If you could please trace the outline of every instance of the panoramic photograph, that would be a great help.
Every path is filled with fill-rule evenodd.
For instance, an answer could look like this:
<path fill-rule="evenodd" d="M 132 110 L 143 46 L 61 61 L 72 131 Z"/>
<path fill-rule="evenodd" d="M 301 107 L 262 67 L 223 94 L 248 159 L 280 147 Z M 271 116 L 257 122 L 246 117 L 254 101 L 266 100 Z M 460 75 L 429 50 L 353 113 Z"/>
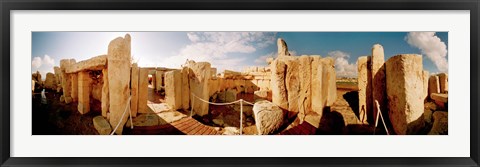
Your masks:
<path fill-rule="evenodd" d="M 230 32 L 52 32 L 32 32 L 31 74 L 32 106 L 32 135 L 259 135 L 448 135 L 448 32 Z"/>

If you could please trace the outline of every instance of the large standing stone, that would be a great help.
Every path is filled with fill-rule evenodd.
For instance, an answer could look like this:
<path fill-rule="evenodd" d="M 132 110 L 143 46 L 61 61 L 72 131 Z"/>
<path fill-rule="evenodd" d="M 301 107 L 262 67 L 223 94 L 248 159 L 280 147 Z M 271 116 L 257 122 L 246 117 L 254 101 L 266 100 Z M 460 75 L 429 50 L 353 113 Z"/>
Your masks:
<path fill-rule="evenodd" d="M 149 76 L 148 78 L 149 69 L 141 68 L 139 70 L 139 78 L 138 85 L 139 83 L 138 90 L 138 113 L 148 113 L 147 106 L 148 98 L 148 94 Z"/>
<path fill-rule="evenodd" d="M 52 89 L 55 90 L 56 88 L 56 84 L 57 86 L 56 81 L 57 83 L 56 78 L 54 74 L 49 72 L 49 73 L 46 74 L 46 77 L 44 87 L 48 89 Z"/>
<path fill-rule="evenodd" d="M 371 65 L 372 81 L 372 90 L 373 104 L 373 115 L 376 116 L 377 110 L 377 108 L 375 104 L 375 100 L 377 100 L 380 106 L 380 110 L 381 110 L 383 115 L 386 115 L 387 111 L 387 106 L 386 87 L 385 83 L 386 79 L 384 63 L 385 62 L 384 55 L 384 51 L 383 46 L 379 45 L 380 44 L 375 44 L 372 49 Z"/>
<path fill-rule="evenodd" d="M 321 57 L 319 56 L 312 56 L 312 61 L 311 88 L 312 106 L 312 110 L 321 116 L 323 114 L 323 110 L 324 104 L 322 100 L 323 96 L 322 90 L 323 78 L 323 65 L 321 61 Z"/>
<path fill-rule="evenodd" d="M 299 105 L 300 87 L 299 66 L 300 65 L 298 59 L 292 59 L 290 60 L 286 60 L 285 64 L 287 65 L 287 69 L 285 81 L 287 91 L 288 99 L 288 116 L 287 114 L 288 119 L 292 118 L 297 115 L 301 106 Z"/>
<path fill-rule="evenodd" d="M 272 103 L 268 101 L 264 100 L 265 101 L 260 101 L 255 103 L 253 107 L 253 111 L 257 129 L 259 135 L 265 135 L 274 133 L 275 131 L 279 129 L 283 122 L 283 111 L 279 107 Z"/>
<path fill-rule="evenodd" d="M 158 92 L 159 91 L 162 89 L 164 72 L 162 71 L 156 71 L 155 74 L 155 78 L 156 76 L 155 80 L 156 80 L 155 84 L 155 88 Z"/>
<path fill-rule="evenodd" d="M 56 66 L 54 68 L 54 73 L 56 78 L 56 82 L 57 86 L 59 84 L 61 84 L 61 71 L 60 67 Z"/>
<path fill-rule="evenodd" d="M 372 101 L 372 92 L 367 88 L 371 87 L 371 77 L 368 77 L 370 72 L 370 68 L 368 67 L 371 62 L 371 57 L 369 56 L 363 56 L 358 58 L 357 62 L 358 70 L 358 85 L 359 91 L 358 89 L 359 99 L 359 117 L 362 122 L 363 123 L 367 123 L 368 119 L 368 114 L 371 113 L 372 109 L 373 102 Z"/>
<path fill-rule="evenodd" d="M 190 107 L 190 88 L 189 79 L 188 74 L 189 76 L 189 71 L 190 71 L 188 67 L 183 67 L 181 72 L 182 78 L 181 77 L 182 83 L 182 89 L 181 87 L 182 95 L 182 107 L 184 110 L 188 110 Z M 216 74 L 216 70 L 215 68 L 215 72 Z M 213 67 L 212 69 L 214 69 Z M 218 81 L 217 82 L 218 84 Z"/>
<path fill-rule="evenodd" d="M 288 52 L 288 48 L 286 43 L 282 38 L 278 38 L 277 41 L 278 53 L 278 57 L 286 56 L 290 56 L 290 53 Z"/>
<path fill-rule="evenodd" d="M 109 105 L 110 118 L 109 120 L 111 125 L 115 128 L 116 126 L 123 127 L 126 121 L 129 114 L 124 114 L 122 119 L 122 114 L 124 113 L 128 103 L 128 99 L 130 95 L 129 84 L 130 86 L 131 54 L 131 38 L 129 34 L 126 34 L 124 38 L 120 37 L 113 40 L 109 43 L 108 50 L 108 73 L 109 89 L 109 93 L 110 107 Z M 122 134 L 123 128 L 119 128 L 114 132 L 117 134 Z"/>
<path fill-rule="evenodd" d="M 334 102 L 335 102 L 337 97 L 336 92 L 337 92 L 336 85 L 336 75 L 334 65 L 334 59 L 331 57 L 327 57 L 322 59 L 321 60 L 323 69 L 322 70 L 323 74 L 322 75 L 322 91 L 323 95 L 322 100 L 325 106 L 332 106 Z"/>
<path fill-rule="evenodd" d="M 108 75 L 108 69 L 106 68 L 104 69 L 102 69 L 103 80 L 102 91 L 101 102 L 102 116 L 106 118 L 109 110 L 109 103 L 110 105 L 109 96 L 109 92 Z M 133 96 L 132 98 L 132 103 L 133 101 Z"/>
<path fill-rule="evenodd" d="M 429 90 L 428 94 L 431 95 L 433 93 L 440 93 L 440 88 L 439 77 L 437 75 L 433 75 L 429 77 L 429 81 L 428 92 Z"/>
<path fill-rule="evenodd" d="M 62 75 L 61 77 L 62 79 L 62 88 L 64 97 L 71 97 L 71 93 L 72 85 L 70 74 L 67 74 L 65 71 L 68 67 L 75 63 L 75 60 L 73 59 L 64 59 L 60 60 L 60 67 Z"/>
<path fill-rule="evenodd" d="M 90 98 L 92 86 L 92 80 L 89 74 L 89 72 L 83 71 L 82 71 L 78 73 L 78 110 L 81 114 L 85 114 L 89 112 L 90 110 Z"/>
<path fill-rule="evenodd" d="M 138 112 L 139 93 L 139 70 L 138 65 L 137 63 L 133 63 L 131 69 L 131 105 L 130 103 L 131 108 L 132 116 L 136 116 Z"/>
<path fill-rule="evenodd" d="M 73 102 L 79 101 L 78 100 L 78 92 L 79 88 L 78 87 L 78 78 L 77 73 L 72 73 L 74 74 L 70 74 L 72 85 L 71 83 L 72 88 L 71 91 L 71 95 Z"/>
<path fill-rule="evenodd" d="M 210 67 L 211 69 L 210 63 L 206 62 L 197 62 L 199 63 L 189 64 L 188 66 L 191 70 L 189 74 L 190 81 L 189 82 L 190 86 L 190 90 L 193 94 L 194 96 L 198 96 L 193 98 L 192 105 L 194 111 L 196 115 L 203 116 L 207 114 L 208 114 L 209 104 L 201 101 L 201 100 L 197 98 L 200 98 L 207 101 L 209 100 L 209 90 L 208 81 L 211 77 L 210 72 L 211 72 Z"/>
<path fill-rule="evenodd" d="M 270 81 L 272 92 L 272 102 L 277 105 L 281 107 L 283 109 L 288 109 L 288 102 L 287 91 L 285 83 L 286 69 L 286 65 L 284 61 L 277 58 L 272 62 L 271 67 L 272 71 L 271 82 Z"/>
<path fill-rule="evenodd" d="M 182 74 L 180 70 L 173 70 L 165 73 L 165 99 L 166 101 L 174 111 L 182 108 Z"/>
<path fill-rule="evenodd" d="M 389 109 L 389 113 L 388 115 L 392 124 L 393 128 L 396 133 L 401 135 L 408 134 L 415 134 L 422 127 L 424 123 L 422 115 L 424 111 L 423 88 L 423 71 L 422 58 L 420 55 L 410 54 L 404 54 L 402 55 L 398 55 L 391 58 L 386 62 L 386 80 Z"/>
<path fill-rule="evenodd" d="M 440 93 L 448 93 L 448 74 L 444 73 L 439 73 L 441 74 L 438 74 L 440 86 Z"/>
<path fill-rule="evenodd" d="M 312 80 L 311 79 L 312 75 L 311 68 L 312 58 L 304 55 L 304 56 L 299 57 L 300 65 L 299 69 L 300 85 L 300 92 L 298 102 L 300 105 L 298 117 L 300 118 L 301 122 L 303 122 L 303 118 L 307 115 L 306 114 L 310 112 L 312 107 L 311 100 L 311 84 Z"/>

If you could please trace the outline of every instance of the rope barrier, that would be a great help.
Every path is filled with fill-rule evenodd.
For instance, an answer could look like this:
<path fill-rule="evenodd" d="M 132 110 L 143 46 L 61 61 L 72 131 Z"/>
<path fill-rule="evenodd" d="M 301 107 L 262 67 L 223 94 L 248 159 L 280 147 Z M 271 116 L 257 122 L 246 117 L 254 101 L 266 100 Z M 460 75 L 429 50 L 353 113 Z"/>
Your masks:
<path fill-rule="evenodd" d="M 128 108 L 131 111 L 130 106 L 131 97 L 130 95 L 127 101 L 127 104 L 125 108 L 125 110 L 120 119 L 118 123 L 110 135 L 113 135 L 118 128 L 123 119 L 124 116 Z M 130 113 L 129 111 L 130 115 L 131 129 L 133 129 L 133 125 L 131 116 L 131 112 Z"/>
<path fill-rule="evenodd" d="M 382 114 L 381 113 L 380 106 L 377 100 L 375 100 L 375 101 L 377 108 L 378 112 L 377 113 L 375 125 L 373 134 L 375 135 L 376 128 L 378 124 L 378 121 L 379 115 L 381 119 L 387 134 L 388 135 L 390 135 L 386 125 Z"/>

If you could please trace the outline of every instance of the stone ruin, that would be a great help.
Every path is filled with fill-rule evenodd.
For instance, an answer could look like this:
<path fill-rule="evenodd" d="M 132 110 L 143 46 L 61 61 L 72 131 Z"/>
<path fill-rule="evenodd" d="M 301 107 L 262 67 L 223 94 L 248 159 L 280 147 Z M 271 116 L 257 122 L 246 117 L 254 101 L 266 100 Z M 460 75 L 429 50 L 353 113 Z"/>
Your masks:
<path fill-rule="evenodd" d="M 417 134 L 424 126 L 425 121 L 431 114 L 426 114 L 427 110 L 425 106 L 430 99 L 434 100 L 437 106 L 443 107 L 443 111 L 434 111 L 440 113 L 447 109 L 445 106 L 448 102 L 448 75 L 444 73 L 430 76 L 428 71 L 423 70 L 422 59 L 422 55 L 408 54 L 401 54 L 392 57 L 385 62 L 384 59 L 384 51 L 381 45 L 377 44 L 372 47 L 372 55 L 359 57 L 357 62 L 358 68 L 359 108 L 361 118 L 367 118 L 363 123 L 370 124 L 374 124 L 377 113 L 377 108 L 375 101 L 378 101 L 383 116 L 387 122 L 387 126 L 391 126 L 396 134 Z"/>
<path fill-rule="evenodd" d="M 337 98 L 336 76 L 333 59 L 329 57 L 323 58 L 319 55 L 290 56 L 286 42 L 282 39 L 278 38 L 278 57 L 267 59 L 268 67 L 248 67 L 242 72 L 227 70 L 220 73 L 207 62 L 196 62 L 189 60 L 177 70 L 159 67 L 139 67 L 137 63 L 131 62 L 131 38 L 129 34 L 111 41 L 108 46 L 108 54 L 77 62 L 73 59 L 64 59 L 60 61 L 60 67 L 54 67 L 55 74 L 48 73 L 45 83 L 38 80 L 40 73 L 32 74 L 32 81 L 62 93 L 60 100 L 65 103 L 78 102 L 78 111 L 82 114 L 90 112 L 90 100 L 97 100 L 101 102 L 101 116 L 94 119 L 95 128 L 105 134 L 109 134 L 115 126 L 124 127 L 127 122 L 129 114 L 122 115 L 129 106 L 133 118 L 140 114 L 153 112 L 148 105 L 149 85 L 156 91 L 165 96 L 163 102 L 172 110 L 192 111 L 193 115 L 204 116 L 209 114 L 209 104 L 202 101 L 219 102 L 236 102 L 238 93 L 247 93 L 254 94 L 256 106 L 246 107 L 244 111 L 255 117 L 259 134 L 272 134 L 282 123 L 295 119 L 300 123 L 307 122 L 318 129 L 323 112 L 334 104 Z M 365 124 L 372 124 L 377 112 L 375 101 L 379 103 L 382 114 L 387 120 L 387 126 L 391 125 L 396 134 L 414 134 L 423 122 L 425 101 L 432 99 L 438 108 L 446 110 L 448 101 L 448 74 L 429 75 L 428 71 L 423 71 L 422 60 L 419 55 L 406 54 L 394 56 L 385 62 L 383 47 L 377 44 L 373 46 L 371 56 L 358 57 L 359 116 Z M 123 128 L 118 128 L 114 133 L 122 135 Z M 277 108 L 274 113 L 268 114 L 268 108 Z M 441 114 L 433 114 L 434 117 L 443 118 Z M 281 109 L 283 117 L 277 116 Z M 236 110 L 241 107 L 235 105 Z"/>

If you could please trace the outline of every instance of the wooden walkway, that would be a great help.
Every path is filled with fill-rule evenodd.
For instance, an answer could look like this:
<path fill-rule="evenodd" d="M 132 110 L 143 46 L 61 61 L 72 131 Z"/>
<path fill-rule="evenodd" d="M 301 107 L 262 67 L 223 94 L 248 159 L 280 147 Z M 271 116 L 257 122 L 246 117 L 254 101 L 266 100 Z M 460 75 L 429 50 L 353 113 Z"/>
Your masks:
<path fill-rule="evenodd" d="M 185 118 L 181 119 L 170 124 L 155 126 L 135 126 L 134 129 L 126 128 L 123 130 L 131 132 L 128 134 L 137 135 L 223 135 L 218 131 L 213 128 L 213 127 L 205 125 L 190 117 Z"/>
<path fill-rule="evenodd" d="M 309 123 L 305 121 L 303 123 L 289 129 L 283 131 L 278 134 L 279 135 L 314 135 L 316 132 L 316 127 L 315 127 Z"/>

